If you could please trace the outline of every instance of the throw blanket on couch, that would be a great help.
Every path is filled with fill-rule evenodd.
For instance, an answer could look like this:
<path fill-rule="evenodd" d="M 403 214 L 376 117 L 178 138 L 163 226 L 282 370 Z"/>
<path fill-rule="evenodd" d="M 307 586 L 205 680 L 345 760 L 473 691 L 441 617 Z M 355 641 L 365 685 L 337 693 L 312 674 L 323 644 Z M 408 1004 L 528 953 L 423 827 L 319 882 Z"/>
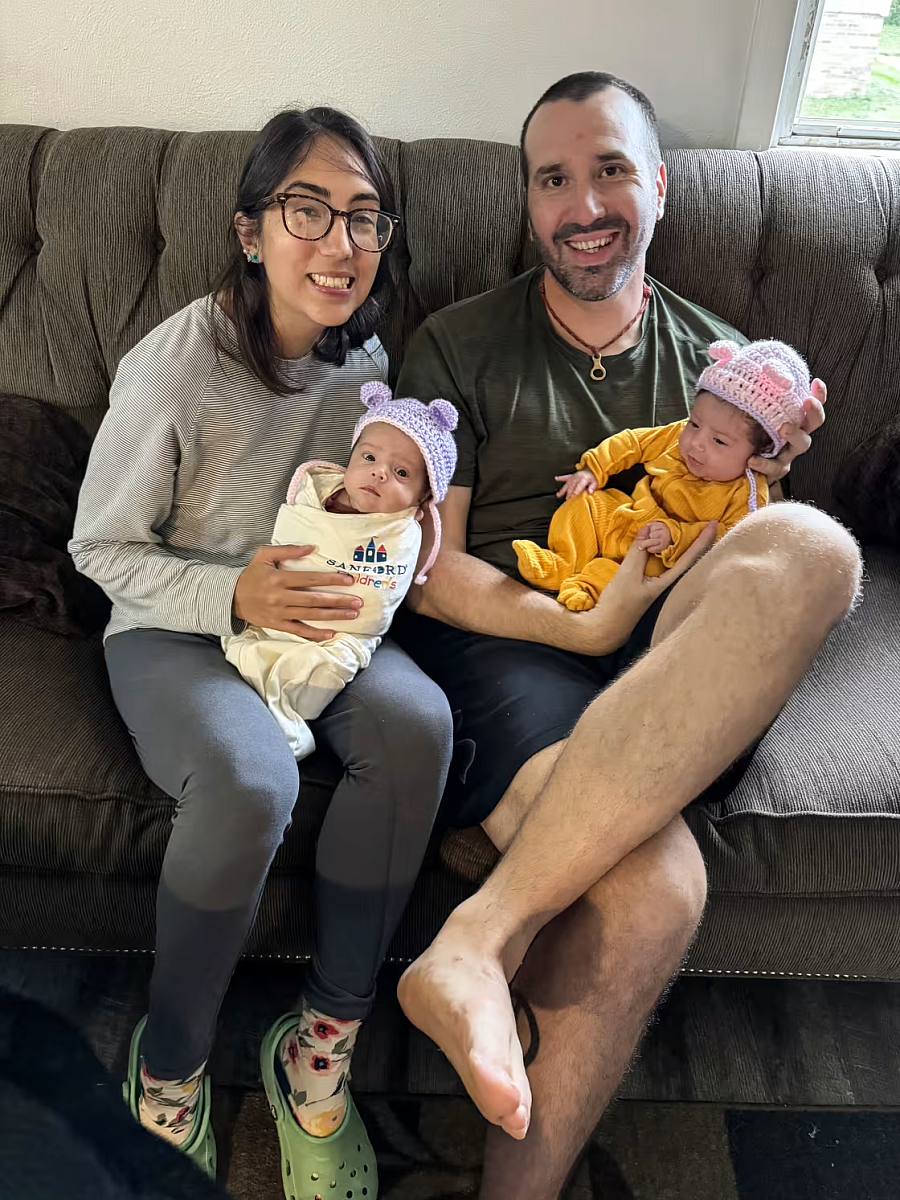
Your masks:
<path fill-rule="evenodd" d="M 34 399 L 0 395 L 0 608 L 28 623 L 61 634 L 85 636 L 102 628 L 109 616 L 109 601 L 95 584 L 77 573 L 66 548 L 73 529 L 77 498 L 90 450 L 90 439 L 83 427 L 63 410 Z"/>

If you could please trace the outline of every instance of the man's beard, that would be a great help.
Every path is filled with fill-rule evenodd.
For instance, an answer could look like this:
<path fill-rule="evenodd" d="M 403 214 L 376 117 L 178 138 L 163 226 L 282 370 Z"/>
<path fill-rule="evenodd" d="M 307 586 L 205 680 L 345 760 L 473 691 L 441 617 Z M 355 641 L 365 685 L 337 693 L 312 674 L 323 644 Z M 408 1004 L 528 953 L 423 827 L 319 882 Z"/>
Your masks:
<path fill-rule="evenodd" d="M 554 234 L 552 242 L 548 243 L 536 238 L 543 262 L 548 270 L 564 290 L 577 299 L 592 302 L 605 300 L 619 292 L 630 280 L 641 263 L 652 235 L 653 222 L 642 220 L 637 239 L 633 237 L 632 227 L 625 221 L 605 218 L 588 227 L 567 225 Z M 563 243 L 577 234 L 613 231 L 619 232 L 617 252 L 608 262 L 594 266 L 578 266 L 565 258 L 566 252 Z"/>

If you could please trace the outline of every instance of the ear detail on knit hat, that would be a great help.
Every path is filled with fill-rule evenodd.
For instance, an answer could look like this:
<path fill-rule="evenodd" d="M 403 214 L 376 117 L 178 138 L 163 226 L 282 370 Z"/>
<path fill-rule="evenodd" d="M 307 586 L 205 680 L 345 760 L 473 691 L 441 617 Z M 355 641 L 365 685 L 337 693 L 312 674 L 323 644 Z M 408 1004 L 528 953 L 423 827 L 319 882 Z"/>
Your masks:
<path fill-rule="evenodd" d="M 762 369 L 762 373 L 778 387 L 781 392 L 789 392 L 792 386 L 792 382 L 790 378 L 781 372 L 771 364 L 766 364 Z"/>
<path fill-rule="evenodd" d="M 381 381 L 368 381 L 362 385 L 360 395 L 362 404 L 370 410 L 392 400 L 392 394 L 388 385 Z"/>
<path fill-rule="evenodd" d="M 784 426 L 799 425 L 803 417 L 803 404 L 810 393 L 811 384 L 809 368 L 801 356 L 787 344 L 772 340 L 761 340 L 739 347 L 731 341 L 714 342 L 708 349 L 713 362 L 701 372 L 697 385 L 697 392 L 706 391 L 733 405 L 750 416 L 763 428 L 771 442 L 771 447 L 762 457 L 775 457 L 785 445 Z"/>
<path fill-rule="evenodd" d="M 708 347 L 708 354 L 714 361 L 724 363 L 731 361 L 740 349 L 736 342 L 722 339 L 714 342 Z"/>
<path fill-rule="evenodd" d="M 438 429 L 448 432 L 452 432 L 457 428 L 458 420 L 458 414 L 456 408 L 449 402 L 440 398 L 432 401 L 428 406 L 428 412 Z"/>

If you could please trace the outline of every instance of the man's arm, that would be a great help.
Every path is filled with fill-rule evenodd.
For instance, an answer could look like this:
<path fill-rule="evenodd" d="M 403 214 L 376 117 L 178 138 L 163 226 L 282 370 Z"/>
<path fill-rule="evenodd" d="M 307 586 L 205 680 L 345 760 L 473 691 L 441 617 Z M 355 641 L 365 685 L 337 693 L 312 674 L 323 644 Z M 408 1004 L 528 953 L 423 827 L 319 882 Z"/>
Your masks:
<path fill-rule="evenodd" d="M 452 487 L 440 508 L 443 528 L 441 550 L 424 586 L 411 588 L 406 602 L 414 611 L 456 627 L 490 635 L 542 643 L 578 653 L 597 655 L 610 653 L 625 643 L 645 610 L 707 548 L 710 539 L 700 539 L 669 573 L 654 580 L 643 580 L 643 571 L 618 572 L 624 582 L 617 587 L 618 575 L 604 591 L 594 609 L 584 613 L 568 611 L 554 598 L 507 577 L 503 572 L 466 552 L 466 531 L 472 492 L 470 488 Z"/>

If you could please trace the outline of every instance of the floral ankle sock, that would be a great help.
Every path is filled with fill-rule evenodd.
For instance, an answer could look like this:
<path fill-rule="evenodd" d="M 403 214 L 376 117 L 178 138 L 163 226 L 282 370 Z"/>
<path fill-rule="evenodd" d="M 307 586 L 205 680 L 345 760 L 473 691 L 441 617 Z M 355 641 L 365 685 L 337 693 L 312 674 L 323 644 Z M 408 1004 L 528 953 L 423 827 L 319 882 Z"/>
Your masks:
<path fill-rule="evenodd" d="M 178 1080 L 163 1080 L 150 1075 L 142 1059 L 140 1071 L 141 1094 L 139 1098 L 138 1108 L 141 1124 L 176 1146 L 182 1145 L 191 1133 L 199 1099 L 205 1064 L 188 1077 Z"/>
<path fill-rule="evenodd" d="M 336 1131 L 343 1120 L 347 1105 L 345 1089 L 349 1074 L 350 1059 L 361 1024 L 361 1020 L 341 1020 L 325 1016 L 304 1003 L 296 1028 L 283 1038 L 279 1048 L 280 1060 L 287 1079 L 291 1106 L 297 1121 L 305 1131 L 313 1136 L 324 1137 Z"/>

